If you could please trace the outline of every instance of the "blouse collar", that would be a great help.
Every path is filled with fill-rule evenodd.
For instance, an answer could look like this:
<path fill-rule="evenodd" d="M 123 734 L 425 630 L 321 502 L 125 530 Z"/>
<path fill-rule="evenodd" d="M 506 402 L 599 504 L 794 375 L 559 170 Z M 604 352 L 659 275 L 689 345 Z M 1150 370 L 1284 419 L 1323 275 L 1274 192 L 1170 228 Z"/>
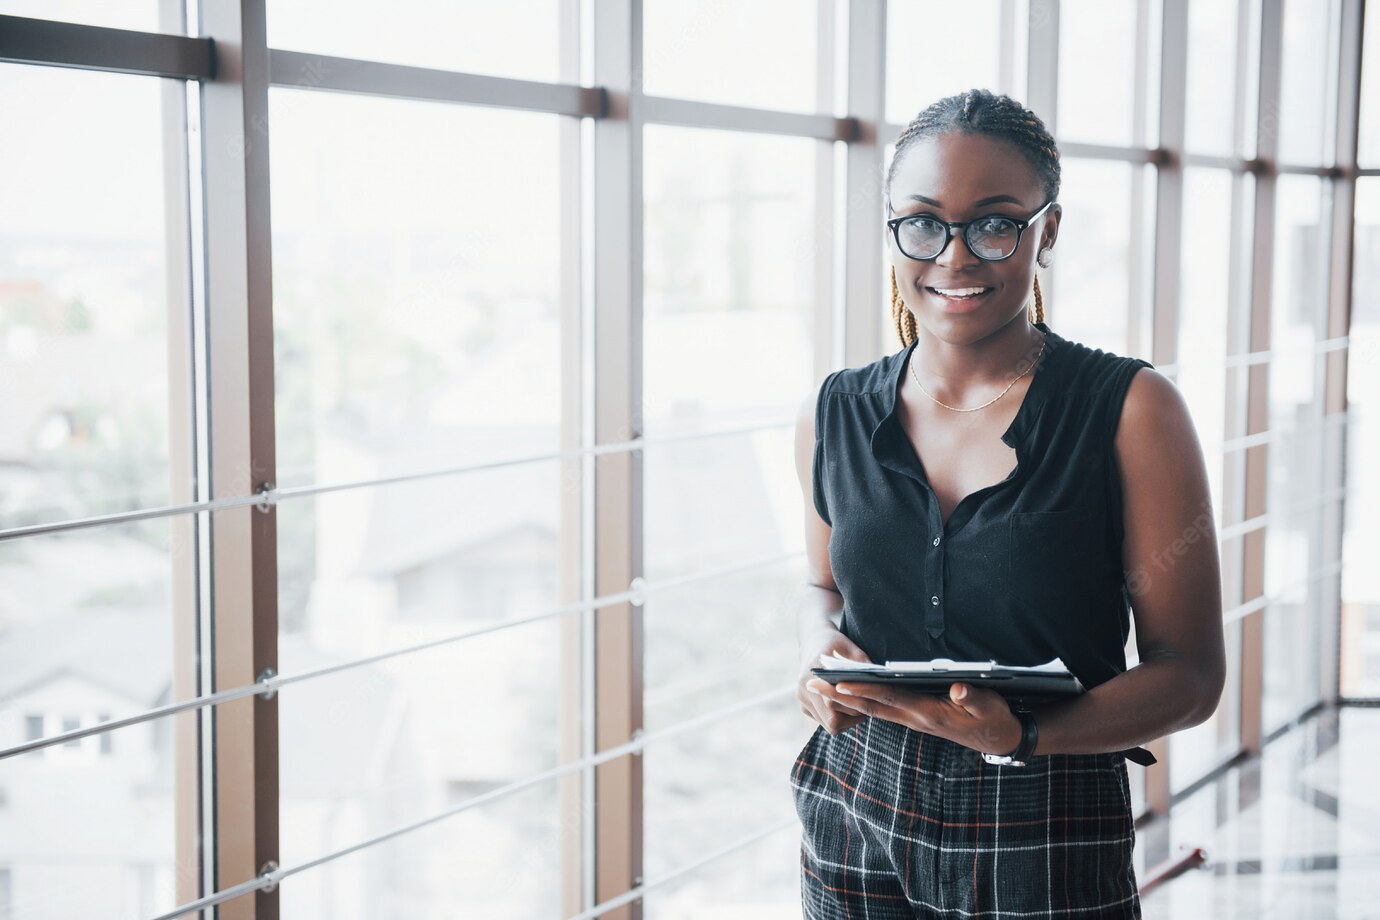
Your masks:
<path fill-rule="evenodd" d="M 920 464 L 911 443 L 897 417 L 899 386 L 907 361 L 918 342 L 914 342 L 890 357 L 881 394 L 884 402 L 884 415 L 872 431 L 870 445 L 873 455 L 882 466 L 921 480 Z M 1047 401 L 1052 383 L 1051 372 L 1057 375 L 1059 358 L 1067 341 L 1050 329 L 1045 322 L 1034 323 L 1046 336 L 1044 355 L 1031 371 L 1032 379 L 1017 414 L 1001 437 L 1002 442 L 1016 450 L 1018 466 L 1027 454 L 1029 438 L 1040 412 Z"/>

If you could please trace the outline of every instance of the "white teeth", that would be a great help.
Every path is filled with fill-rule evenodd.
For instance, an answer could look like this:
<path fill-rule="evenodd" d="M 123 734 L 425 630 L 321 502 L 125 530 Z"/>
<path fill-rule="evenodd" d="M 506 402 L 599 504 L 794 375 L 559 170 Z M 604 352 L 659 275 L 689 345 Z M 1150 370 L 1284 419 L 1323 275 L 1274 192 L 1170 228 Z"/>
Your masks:
<path fill-rule="evenodd" d="M 973 295 L 981 293 L 988 289 L 981 287 L 971 287 L 967 288 L 950 290 L 931 288 L 937 293 L 944 296 L 951 296 L 955 297 Z"/>

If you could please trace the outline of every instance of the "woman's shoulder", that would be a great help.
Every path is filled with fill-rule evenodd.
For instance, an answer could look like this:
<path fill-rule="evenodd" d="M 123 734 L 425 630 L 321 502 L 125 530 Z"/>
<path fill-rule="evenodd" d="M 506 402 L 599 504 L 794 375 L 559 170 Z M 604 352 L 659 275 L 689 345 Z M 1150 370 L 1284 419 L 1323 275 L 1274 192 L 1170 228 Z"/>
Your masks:
<path fill-rule="evenodd" d="M 1114 384 L 1118 377 L 1128 377 L 1141 367 L 1154 367 L 1151 362 L 1143 358 L 1096 347 L 1074 339 L 1062 339 L 1061 375 L 1066 385 L 1076 389 L 1086 387 L 1091 390 L 1099 390 Z"/>
<path fill-rule="evenodd" d="M 829 373 L 822 386 L 822 396 L 873 395 L 888 395 L 888 383 L 894 389 L 897 371 L 909 350 L 908 346 L 860 366 L 841 368 Z"/>

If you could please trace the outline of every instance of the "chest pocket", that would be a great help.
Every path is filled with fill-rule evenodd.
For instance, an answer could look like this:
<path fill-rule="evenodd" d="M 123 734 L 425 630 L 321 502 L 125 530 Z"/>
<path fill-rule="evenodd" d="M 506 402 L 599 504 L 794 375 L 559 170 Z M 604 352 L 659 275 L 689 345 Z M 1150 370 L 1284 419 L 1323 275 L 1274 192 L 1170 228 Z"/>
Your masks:
<path fill-rule="evenodd" d="M 1010 515 L 1008 556 L 1009 566 L 1008 590 L 1014 605 L 1060 622 L 1076 622 L 1101 606 L 1117 582 L 1104 537 L 1105 520 L 1101 508 L 1080 507 L 1066 510 L 1015 512 Z"/>

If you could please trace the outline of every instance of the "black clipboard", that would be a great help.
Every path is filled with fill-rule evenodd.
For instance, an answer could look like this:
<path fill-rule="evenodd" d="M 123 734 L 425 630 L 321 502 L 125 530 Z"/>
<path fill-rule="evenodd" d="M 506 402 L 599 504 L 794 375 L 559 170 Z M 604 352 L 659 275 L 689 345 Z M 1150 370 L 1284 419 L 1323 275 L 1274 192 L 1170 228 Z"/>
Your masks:
<path fill-rule="evenodd" d="M 1084 687 L 1075 675 L 1068 673 L 1043 673 L 1020 669 L 960 669 L 923 672 L 897 669 L 864 669 L 828 668 L 817 666 L 811 669 L 812 673 L 832 685 L 844 681 L 900 685 L 916 691 L 948 696 L 952 683 L 961 682 L 996 691 L 1010 702 L 1025 704 L 1050 701 L 1084 693 Z"/>
<path fill-rule="evenodd" d="M 811 668 L 811 673 L 833 685 L 845 681 L 900 685 L 917 691 L 947 696 L 953 683 L 960 682 L 995 690 L 1009 702 L 1020 706 L 1075 696 L 1086 691 L 1075 675 L 1067 671 L 1045 671 L 1033 668 L 1011 667 L 990 663 L 990 667 L 975 668 L 967 667 L 944 668 L 936 665 L 948 659 L 935 659 L 928 670 L 876 667 L 858 669 L 816 666 Z M 1143 767 L 1158 762 L 1153 754 L 1142 746 L 1116 752 Z"/>

